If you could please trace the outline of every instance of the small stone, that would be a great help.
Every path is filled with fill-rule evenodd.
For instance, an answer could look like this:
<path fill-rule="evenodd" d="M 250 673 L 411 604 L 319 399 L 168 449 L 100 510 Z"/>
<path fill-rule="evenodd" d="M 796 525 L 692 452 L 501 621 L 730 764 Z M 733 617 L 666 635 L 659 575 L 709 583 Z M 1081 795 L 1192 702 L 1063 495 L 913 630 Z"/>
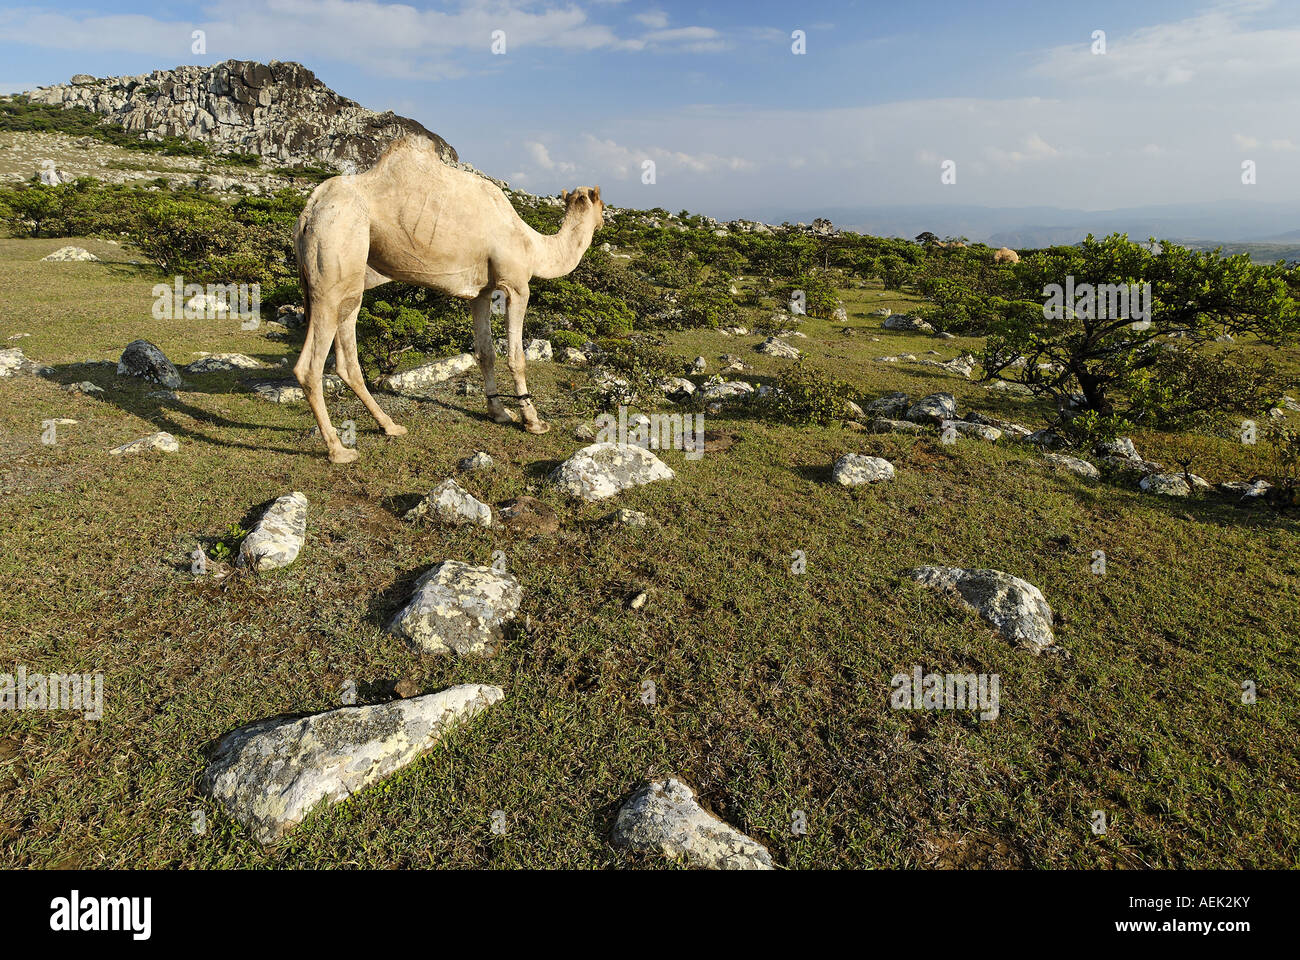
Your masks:
<path fill-rule="evenodd" d="M 461 472 L 470 472 L 488 470 L 495 466 L 495 462 L 491 456 L 485 452 L 479 451 L 459 461 L 458 468 Z"/>
<path fill-rule="evenodd" d="M 1202 478 L 1195 475 L 1190 475 L 1190 484 L 1187 476 L 1181 473 L 1175 474 L 1171 473 L 1161 474 L 1157 473 L 1146 476 L 1139 483 L 1139 488 L 1145 492 L 1161 495 L 1176 497 L 1189 497 L 1193 490 L 1203 491 L 1211 489 L 1211 485 Z"/>
<path fill-rule="evenodd" d="M 109 454 L 115 456 L 135 454 L 154 451 L 167 452 L 178 452 L 179 444 L 171 434 L 166 432 L 158 432 L 108 450 Z"/>
<path fill-rule="evenodd" d="M 240 547 L 239 565 L 260 572 L 284 567 L 294 563 L 305 541 L 307 512 L 309 504 L 305 494 L 295 491 L 276 499 L 266 511 L 250 533 L 244 539 Z"/>
<path fill-rule="evenodd" d="M 709 814 L 698 804 L 691 789 L 679 780 L 670 778 L 649 782 L 633 794 L 619 810 L 611 839 L 616 846 L 636 851 L 659 854 L 672 859 L 682 858 L 694 866 L 710 869 L 773 869 L 771 855 L 762 845 Z"/>
<path fill-rule="evenodd" d="M 641 512 L 625 508 L 621 508 L 614 513 L 611 518 L 612 522 L 616 524 L 634 528 L 644 528 L 648 526 L 648 519 L 647 515 Z"/>
<path fill-rule="evenodd" d="M 441 482 L 418 504 L 405 514 L 404 519 L 412 522 L 432 515 L 449 524 L 474 524 L 487 527 L 492 525 L 492 512 L 490 507 L 472 496 L 454 480 L 449 478 Z"/>
<path fill-rule="evenodd" d="M 629 609 L 636 611 L 644 608 L 648 602 L 649 596 L 648 591 L 642 590 L 634 595 L 628 602 Z"/>
<path fill-rule="evenodd" d="M 91 382 L 87 381 L 83 381 L 65 385 L 62 389 L 68 392 L 74 392 L 89 396 L 100 394 L 106 392 L 102 388 Z"/>
<path fill-rule="evenodd" d="M 394 692 L 400 697 L 405 699 L 413 697 L 419 694 L 421 688 L 418 682 L 409 678 L 405 678 L 397 683 L 394 688 Z"/>
<path fill-rule="evenodd" d="M 185 368 L 187 373 L 194 374 L 203 374 L 215 372 L 225 372 L 237 369 L 255 369 L 260 368 L 264 365 L 252 357 L 239 353 L 222 353 L 220 354 L 211 354 L 189 364 Z"/>
<path fill-rule="evenodd" d="M 557 532 L 560 525 L 559 517 L 554 509 L 537 498 L 525 495 L 503 501 L 497 505 L 499 519 L 510 531 L 546 535 Z"/>

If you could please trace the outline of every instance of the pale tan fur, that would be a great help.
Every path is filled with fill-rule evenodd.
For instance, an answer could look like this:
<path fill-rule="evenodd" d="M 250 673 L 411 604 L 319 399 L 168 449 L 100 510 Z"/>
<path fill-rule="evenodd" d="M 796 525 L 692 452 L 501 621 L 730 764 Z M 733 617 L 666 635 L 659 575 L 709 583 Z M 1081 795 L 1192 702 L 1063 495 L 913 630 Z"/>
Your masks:
<path fill-rule="evenodd" d="M 357 354 L 356 323 L 364 291 L 393 279 L 424 286 L 471 301 L 476 357 L 483 373 L 489 413 L 498 424 L 515 422 L 496 394 L 491 319 L 492 294 L 497 290 L 505 292 L 508 363 L 518 397 L 527 394 L 522 332 L 531 279 L 560 277 L 574 270 L 604 219 L 599 187 L 565 192 L 566 215 L 556 235 L 541 235 L 522 221 L 500 188 L 483 177 L 443 164 L 430 140 L 412 136 L 394 142 L 372 168 L 361 174 L 333 177 L 314 190 L 298 222 L 295 243 L 308 323 L 305 346 L 294 368 L 334 463 L 355 461 L 357 450 L 343 446 L 328 416 L 322 389 L 323 368 L 332 343 L 338 372 L 390 437 L 406 434 L 379 406 L 366 388 Z M 529 399 L 518 401 L 526 429 L 535 434 L 549 430 Z"/>

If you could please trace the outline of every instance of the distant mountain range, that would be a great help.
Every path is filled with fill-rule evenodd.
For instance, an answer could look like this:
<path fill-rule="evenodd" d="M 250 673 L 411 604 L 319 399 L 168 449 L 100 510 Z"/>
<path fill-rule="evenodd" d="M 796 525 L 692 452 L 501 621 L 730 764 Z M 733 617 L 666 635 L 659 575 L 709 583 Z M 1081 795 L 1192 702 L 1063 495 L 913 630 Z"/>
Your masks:
<path fill-rule="evenodd" d="M 760 218 L 768 222 L 809 222 L 816 217 L 829 218 L 837 228 L 879 236 L 914 237 L 927 230 L 941 237 L 965 237 L 972 241 L 1021 249 L 1076 243 L 1090 233 L 1101 237 L 1118 231 L 1136 239 L 1168 239 L 1199 248 L 1220 246 L 1231 252 L 1249 252 L 1258 259 L 1300 259 L 1300 204 L 1283 205 L 1223 200 L 1196 204 L 1165 205 L 1089 211 L 1053 207 L 995 208 L 969 206 L 904 205 L 807 210 L 771 209 L 757 211 Z"/>

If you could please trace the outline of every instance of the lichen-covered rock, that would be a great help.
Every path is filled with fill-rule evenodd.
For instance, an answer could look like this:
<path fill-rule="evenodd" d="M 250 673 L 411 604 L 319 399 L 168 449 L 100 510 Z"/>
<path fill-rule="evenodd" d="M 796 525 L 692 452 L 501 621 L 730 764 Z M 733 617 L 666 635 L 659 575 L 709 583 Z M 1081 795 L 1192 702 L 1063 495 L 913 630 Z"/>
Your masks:
<path fill-rule="evenodd" d="M 776 357 L 788 359 L 798 359 L 802 353 L 779 337 L 771 336 L 755 346 L 755 351 Z"/>
<path fill-rule="evenodd" d="M 0 378 L 4 378 L 19 375 L 41 375 L 51 372 L 50 368 L 45 367 L 25 356 L 20 348 L 2 348 L 0 352 Z"/>
<path fill-rule="evenodd" d="M 178 452 L 179 444 L 171 434 L 166 432 L 157 432 L 147 436 L 110 449 L 109 454 L 114 456 L 127 455 L 156 451 L 165 452 Z"/>
<path fill-rule="evenodd" d="M 1099 479 L 1101 475 L 1097 467 L 1091 463 L 1076 457 L 1048 452 L 1044 454 L 1045 461 L 1054 466 L 1059 467 L 1086 479 Z"/>
<path fill-rule="evenodd" d="M 881 433 L 905 433 L 917 435 L 926 434 L 931 432 L 926 425 L 908 421 L 879 417 L 870 421 L 868 427 L 872 432 Z"/>
<path fill-rule="evenodd" d="M 886 307 L 880 307 L 872 310 L 866 315 L 873 318 L 887 318 L 891 316 L 892 310 Z"/>
<path fill-rule="evenodd" d="M 900 392 L 894 392 L 882 396 L 868 403 L 865 408 L 866 414 L 876 417 L 890 419 L 898 419 L 904 417 L 911 404 L 910 400 L 907 394 Z"/>
<path fill-rule="evenodd" d="M 1189 497 L 1193 490 L 1206 491 L 1212 489 L 1210 484 L 1201 477 L 1194 475 L 1190 475 L 1190 484 L 1187 476 L 1181 473 L 1175 474 L 1171 473 L 1165 474 L 1156 473 L 1144 477 L 1139 483 L 1140 489 L 1146 492 L 1161 495 L 1177 497 Z"/>
<path fill-rule="evenodd" d="M 492 522 L 491 508 L 471 495 L 452 479 L 446 479 L 437 486 L 418 504 L 405 514 L 406 520 L 418 520 L 432 515 L 445 522 L 455 524 L 475 524 L 489 527 Z"/>
<path fill-rule="evenodd" d="M 308 500 L 303 493 L 296 491 L 278 498 L 269 506 L 253 529 L 244 539 L 240 548 L 238 564 L 258 572 L 284 567 L 294 563 L 305 541 Z"/>
<path fill-rule="evenodd" d="M 934 332 L 933 326 L 920 318 L 906 314 L 899 314 L 887 317 L 882 324 L 883 329 L 926 332 L 930 333 Z"/>
<path fill-rule="evenodd" d="M 462 459 L 458 462 L 458 469 L 462 472 L 471 472 L 489 470 L 494 467 L 495 462 L 489 454 L 483 451 L 478 451 L 470 456 Z"/>
<path fill-rule="evenodd" d="M 1028 438 L 1033 433 L 1030 429 L 1019 424 L 977 412 L 967 413 L 964 419 L 968 422 L 993 427 L 1017 440 Z"/>
<path fill-rule="evenodd" d="M 297 719 L 269 719 L 230 732 L 220 741 L 202 778 L 202 789 L 235 819 L 249 827 L 258 841 L 271 844 L 303 819 L 318 803 L 339 801 L 403 767 L 433 746 L 446 732 L 504 698 L 500 687 L 467 683 L 427 695 L 375 705 L 346 707 Z"/>
<path fill-rule="evenodd" d="M 645 513 L 625 508 L 621 508 L 614 513 L 611 518 L 612 523 L 633 528 L 645 528 L 649 522 L 647 515 Z"/>
<path fill-rule="evenodd" d="M 1121 437 L 1113 440 L 1106 440 L 1098 442 L 1095 448 L 1097 453 L 1101 455 L 1118 457 L 1129 460 L 1142 460 L 1131 438 Z"/>
<path fill-rule="evenodd" d="M 183 382 L 178 370 L 157 346 L 147 340 L 139 339 L 128 344 L 119 360 L 116 373 L 121 376 L 132 376 L 158 383 L 170 389 L 176 389 L 182 386 Z"/>
<path fill-rule="evenodd" d="M 540 339 L 530 339 L 524 346 L 525 359 L 530 362 L 552 361 L 553 357 L 553 346 L 548 340 Z"/>
<path fill-rule="evenodd" d="M 211 354 L 189 364 L 185 368 L 186 372 L 192 374 L 203 374 L 215 372 L 225 372 L 237 369 L 255 369 L 264 366 L 261 362 L 249 356 L 239 353 L 222 353 L 220 354 Z"/>
<path fill-rule="evenodd" d="M 910 407 L 905 415 L 905 419 L 917 423 L 938 425 L 947 420 L 953 420 L 957 418 L 956 402 L 953 394 L 940 392 L 922 398 Z"/>
<path fill-rule="evenodd" d="M 1054 647 L 1054 614 L 1039 589 L 1026 581 L 997 570 L 936 567 L 921 567 L 906 572 L 910 578 L 936 590 L 976 611 L 1006 638 L 1027 647 L 1034 653 L 1040 653 Z"/>
<path fill-rule="evenodd" d="M 252 393 L 260 399 L 282 404 L 305 401 L 305 392 L 295 380 L 278 380 L 276 381 L 263 381 L 251 384 Z M 344 385 L 342 379 L 336 374 L 324 374 L 322 378 L 322 388 L 324 392 L 337 393 L 341 391 Z"/>
<path fill-rule="evenodd" d="M 957 433 L 992 442 L 999 440 L 1003 435 L 1001 429 L 984 424 L 962 420 L 945 420 L 940 425 L 941 432 L 950 428 Z"/>
<path fill-rule="evenodd" d="M 849 453 L 839 458 L 832 466 L 832 479 L 837 483 L 844 486 L 855 486 L 891 480 L 895 477 L 895 467 L 888 461 L 881 458 Z"/>
<path fill-rule="evenodd" d="M 405 371 L 385 377 L 380 382 L 380 386 L 391 392 L 408 395 L 419 396 L 425 395 L 433 388 L 476 367 L 478 363 L 472 353 L 464 353 L 439 360 Z"/>
<path fill-rule="evenodd" d="M 389 631 L 404 638 L 416 651 L 424 653 L 492 656 L 504 633 L 504 624 L 514 618 L 522 599 L 522 591 L 514 577 L 488 567 L 474 566 L 458 561 L 445 561 L 425 573 L 416 583 L 412 599 L 390 622 Z"/>
<path fill-rule="evenodd" d="M 622 444 L 603 442 L 587 446 L 578 451 L 553 471 L 550 479 L 571 496 L 591 502 L 608 498 L 630 488 L 660 480 L 672 480 L 676 474 L 650 451 L 634 444 Z"/>
<path fill-rule="evenodd" d="M 1218 490 L 1225 494 L 1238 497 L 1242 501 L 1257 500 L 1261 502 L 1273 485 L 1266 480 L 1256 480 L 1254 481 L 1229 481 L 1218 484 Z"/>
<path fill-rule="evenodd" d="M 43 261 L 54 262 L 96 262 L 100 259 L 83 248 L 75 246 L 64 246 L 42 258 Z"/>
<path fill-rule="evenodd" d="M 761 844 L 706 812 L 697 802 L 691 789 L 679 780 L 669 778 L 649 782 L 633 794 L 618 812 L 611 839 L 616 846 L 637 851 L 659 854 L 672 859 L 683 858 L 693 866 L 719 870 L 773 869 L 771 855 Z"/>

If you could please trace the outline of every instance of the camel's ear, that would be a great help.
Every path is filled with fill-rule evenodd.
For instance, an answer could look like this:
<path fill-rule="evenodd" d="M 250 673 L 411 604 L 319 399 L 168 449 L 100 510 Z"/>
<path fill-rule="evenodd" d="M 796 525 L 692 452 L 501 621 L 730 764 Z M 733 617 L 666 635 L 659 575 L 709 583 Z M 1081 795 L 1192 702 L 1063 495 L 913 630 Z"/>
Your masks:
<path fill-rule="evenodd" d="M 567 202 L 569 196 L 569 192 L 565 188 L 562 192 L 561 197 L 562 201 Z"/>
<path fill-rule="evenodd" d="M 593 187 L 593 197 L 596 201 L 600 201 L 600 186 Z"/>

